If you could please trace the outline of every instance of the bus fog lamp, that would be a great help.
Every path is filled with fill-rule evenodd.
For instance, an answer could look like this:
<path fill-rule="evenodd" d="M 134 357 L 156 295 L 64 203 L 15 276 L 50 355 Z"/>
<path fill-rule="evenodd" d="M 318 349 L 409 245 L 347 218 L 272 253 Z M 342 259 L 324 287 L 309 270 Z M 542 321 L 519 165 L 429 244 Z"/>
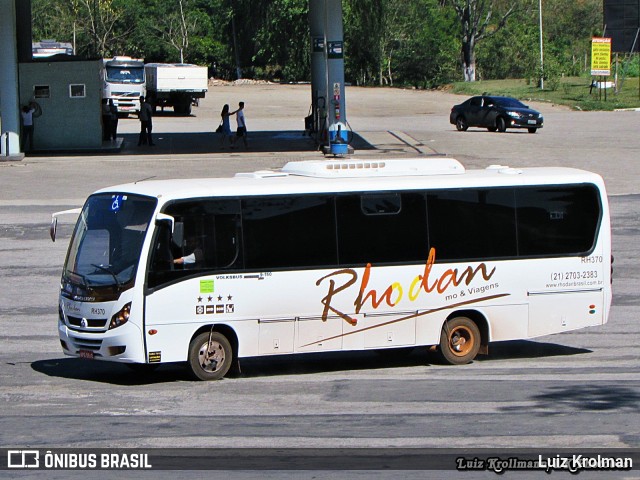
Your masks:
<path fill-rule="evenodd" d="M 109 326 L 109 330 L 110 329 L 116 328 L 126 323 L 129 319 L 131 306 L 131 301 L 122 307 L 122 309 L 112 316 Z"/>

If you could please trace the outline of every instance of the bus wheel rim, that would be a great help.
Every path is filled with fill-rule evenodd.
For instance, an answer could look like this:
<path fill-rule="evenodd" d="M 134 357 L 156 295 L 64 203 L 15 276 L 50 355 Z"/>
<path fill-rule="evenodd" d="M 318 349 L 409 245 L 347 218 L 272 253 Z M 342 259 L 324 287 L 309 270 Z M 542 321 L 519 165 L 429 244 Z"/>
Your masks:
<path fill-rule="evenodd" d="M 468 354 L 473 349 L 475 341 L 473 333 L 467 328 L 462 326 L 458 326 L 451 331 L 449 337 L 449 345 L 451 353 L 457 356 L 462 357 Z"/>
<path fill-rule="evenodd" d="M 199 350 L 198 359 L 199 357 L 199 364 L 203 370 L 212 373 L 221 369 L 224 363 L 225 355 L 223 346 L 218 341 L 213 341 L 210 343 L 204 343 Z"/>

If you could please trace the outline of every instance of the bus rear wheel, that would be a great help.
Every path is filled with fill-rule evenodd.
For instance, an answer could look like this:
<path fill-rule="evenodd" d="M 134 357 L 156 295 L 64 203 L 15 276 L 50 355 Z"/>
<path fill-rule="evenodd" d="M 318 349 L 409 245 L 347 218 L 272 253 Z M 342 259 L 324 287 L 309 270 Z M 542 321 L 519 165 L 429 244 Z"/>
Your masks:
<path fill-rule="evenodd" d="M 470 363 L 476 356 L 480 348 L 481 342 L 480 332 L 476 324 L 470 319 L 466 317 L 454 317 L 444 323 L 441 333 L 439 347 L 440 355 L 445 362 L 454 365 L 460 365 Z"/>
<path fill-rule="evenodd" d="M 190 344 L 189 350 L 188 361 L 191 372 L 194 377 L 199 380 L 218 380 L 224 377 L 231 367 L 233 356 L 233 351 L 229 340 L 222 334 L 218 332 L 203 332 L 194 338 Z"/>

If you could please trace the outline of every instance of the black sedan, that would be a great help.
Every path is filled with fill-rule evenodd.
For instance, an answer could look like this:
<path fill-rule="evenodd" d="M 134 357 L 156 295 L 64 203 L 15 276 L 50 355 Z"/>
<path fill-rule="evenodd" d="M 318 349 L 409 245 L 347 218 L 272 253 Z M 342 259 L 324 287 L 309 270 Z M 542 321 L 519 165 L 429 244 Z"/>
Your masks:
<path fill-rule="evenodd" d="M 482 127 L 492 131 L 504 132 L 508 128 L 527 128 L 529 133 L 536 133 L 537 129 L 543 128 L 543 116 L 537 111 L 530 108 L 518 100 L 510 97 L 490 96 L 475 96 L 462 103 L 453 107 L 450 114 L 450 123 L 456 125 L 457 131 L 465 131 L 470 127 Z"/>

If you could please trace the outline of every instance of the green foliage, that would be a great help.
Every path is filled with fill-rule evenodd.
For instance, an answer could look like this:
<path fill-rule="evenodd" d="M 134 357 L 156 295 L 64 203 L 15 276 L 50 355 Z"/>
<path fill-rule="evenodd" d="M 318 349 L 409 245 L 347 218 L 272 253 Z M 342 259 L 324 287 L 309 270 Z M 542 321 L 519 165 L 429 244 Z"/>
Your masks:
<path fill-rule="evenodd" d="M 382 83 L 381 78 L 380 66 L 382 65 L 385 12 L 387 7 L 384 0 L 351 0 L 343 3 L 343 8 L 345 47 L 347 53 L 346 76 L 352 82 L 358 85 L 365 85 Z"/>
<path fill-rule="evenodd" d="M 264 21 L 255 35 L 256 45 L 256 50 L 252 58 L 252 65 L 265 65 L 255 70 L 263 76 L 273 80 L 292 81 L 309 79 L 310 66 L 309 47 L 308 0 L 274 0 L 267 6 Z"/>
<path fill-rule="evenodd" d="M 61 41 L 72 41 L 75 35 L 78 54 L 91 57 L 129 55 L 152 61 L 177 62 L 183 55 L 184 61 L 209 66 L 217 77 L 232 79 L 241 76 L 286 81 L 308 80 L 310 76 L 310 47 L 308 17 L 309 0 L 32 0 L 34 41 L 52 37 Z M 429 88 L 448 83 L 460 78 L 462 27 L 455 6 L 464 6 L 466 0 L 342 0 L 345 38 L 345 80 L 358 85 L 387 85 Z M 476 70 L 478 79 L 523 78 L 535 89 L 540 72 L 538 1 L 520 0 L 506 21 L 500 22 L 515 3 L 509 0 L 470 0 L 470 4 L 490 10 L 493 16 L 488 18 L 481 37 L 475 45 Z M 567 76 L 588 75 L 591 36 L 602 34 L 602 0 L 543 0 L 545 90 L 564 90 L 562 79 Z M 628 64 L 626 76 L 638 75 L 637 58 Z M 619 71 L 624 68 L 624 58 L 620 59 Z"/>

